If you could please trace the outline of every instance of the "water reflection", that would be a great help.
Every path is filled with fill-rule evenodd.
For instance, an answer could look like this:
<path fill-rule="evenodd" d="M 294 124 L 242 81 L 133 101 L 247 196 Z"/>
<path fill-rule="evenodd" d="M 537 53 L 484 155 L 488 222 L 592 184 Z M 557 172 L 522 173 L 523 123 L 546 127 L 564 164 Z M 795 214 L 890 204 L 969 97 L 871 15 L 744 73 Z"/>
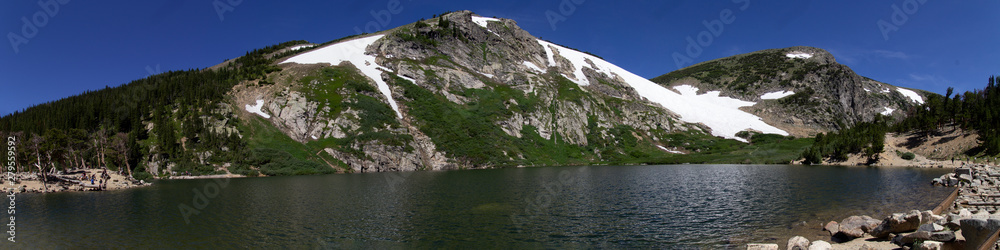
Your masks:
<path fill-rule="evenodd" d="M 98 193 L 25 194 L 18 197 L 24 225 L 17 230 L 24 248 L 93 248 L 107 246 L 146 248 L 280 248 L 418 247 L 479 248 L 554 248 L 597 247 L 712 248 L 739 247 L 748 242 L 782 243 L 795 234 L 817 239 L 821 223 L 860 213 L 878 217 L 912 208 L 931 209 L 952 190 L 927 186 L 927 181 L 949 170 L 890 169 L 764 165 L 673 165 L 669 166 L 618 166 L 558 167 L 437 172 L 394 173 L 231 179 L 187 224 L 177 206 L 194 203 L 195 189 L 204 189 L 216 180 L 188 180 L 162 181 L 151 187 Z"/>

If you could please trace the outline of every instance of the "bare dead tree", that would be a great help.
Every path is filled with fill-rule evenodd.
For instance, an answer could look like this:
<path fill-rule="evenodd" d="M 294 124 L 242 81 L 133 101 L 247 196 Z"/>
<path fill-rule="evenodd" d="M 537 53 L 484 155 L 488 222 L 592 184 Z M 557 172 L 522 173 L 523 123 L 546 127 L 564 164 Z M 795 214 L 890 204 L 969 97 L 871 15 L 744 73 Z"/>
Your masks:
<path fill-rule="evenodd" d="M 112 141 L 112 145 L 111 145 L 118 155 L 120 160 L 125 164 L 125 168 L 127 171 L 129 178 L 132 174 L 131 168 L 129 163 L 128 152 L 130 149 L 128 145 L 128 134 L 124 133 L 118 133 L 113 136 Z"/>

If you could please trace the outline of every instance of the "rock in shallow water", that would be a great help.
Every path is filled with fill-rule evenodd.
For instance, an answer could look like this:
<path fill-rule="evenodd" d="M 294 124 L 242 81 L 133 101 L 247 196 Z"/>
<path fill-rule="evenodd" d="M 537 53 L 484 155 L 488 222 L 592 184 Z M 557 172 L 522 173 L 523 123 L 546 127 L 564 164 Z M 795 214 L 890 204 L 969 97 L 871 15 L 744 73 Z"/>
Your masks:
<path fill-rule="evenodd" d="M 849 240 L 856 238 L 862 237 L 864 233 L 869 232 L 874 228 L 875 228 L 879 225 L 880 221 L 875 219 L 868 216 L 850 216 L 839 223 L 839 237 Z"/>
<path fill-rule="evenodd" d="M 790 238 L 786 246 L 786 250 L 805 250 L 809 249 L 810 241 L 804 237 L 800 236 L 797 236 Z"/>
<path fill-rule="evenodd" d="M 830 221 L 824 226 L 824 230 L 830 232 L 831 237 L 832 236 L 836 235 L 839 231 L 839 223 L 835 221 Z"/>
<path fill-rule="evenodd" d="M 776 244 L 747 244 L 747 250 L 778 250 L 778 245 Z"/>

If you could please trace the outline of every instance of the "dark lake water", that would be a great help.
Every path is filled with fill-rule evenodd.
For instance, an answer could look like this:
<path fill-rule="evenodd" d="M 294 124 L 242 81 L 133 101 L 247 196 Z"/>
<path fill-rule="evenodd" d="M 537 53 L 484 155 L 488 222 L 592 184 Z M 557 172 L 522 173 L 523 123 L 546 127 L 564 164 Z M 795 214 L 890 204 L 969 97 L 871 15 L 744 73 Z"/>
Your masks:
<path fill-rule="evenodd" d="M 691 248 L 738 248 L 749 242 L 778 243 L 783 246 L 789 237 L 802 234 L 811 240 L 828 239 L 819 229 L 821 223 L 863 213 L 880 219 L 889 213 L 913 209 L 932 210 L 952 189 L 930 186 L 928 181 L 950 170 L 944 169 L 924 169 L 765 165 L 666 165 L 658 166 L 620 166 L 554 167 L 436 172 L 384 173 L 207 180 L 160 180 L 153 186 L 128 190 L 82 193 L 29 194 L 17 195 L 17 243 L 4 242 L 0 247 L 33 249 L 117 247 L 136 248 L 439 248 Z"/>

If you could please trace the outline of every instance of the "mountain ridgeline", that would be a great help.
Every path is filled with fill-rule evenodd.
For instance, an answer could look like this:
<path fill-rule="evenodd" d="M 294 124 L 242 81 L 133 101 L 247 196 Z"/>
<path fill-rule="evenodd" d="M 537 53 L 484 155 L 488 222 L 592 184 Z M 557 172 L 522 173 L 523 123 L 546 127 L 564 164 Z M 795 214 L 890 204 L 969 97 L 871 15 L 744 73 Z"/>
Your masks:
<path fill-rule="evenodd" d="M 669 85 L 691 85 L 720 91 L 724 94 L 746 100 L 762 101 L 746 110 L 775 126 L 789 131 L 798 136 L 808 136 L 821 132 L 843 129 L 855 123 L 875 121 L 875 115 L 902 117 L 910 109 L 923 103 L 929 92 L 901 88 L 860 76 L 848 67 L 838 63 L 830 53 L 821 49 L 809 47 L 793 47 L 781 49 L 771 49 L 704 62 L 654 78 L 654 82 Z M 788 93 L 786 97 L 770 100 L 761 100 L 765 94 L 776 92 Z"/>
<path fill-rule="evenodd" d="M 106 166 L 144 178 L 184 174 L 294 175 L 340 172 L 404 171 L 559 165 L 663 163 L 788 163 L 812 143 L 811 135 L 843 128 L 852 123 L 874 120 L 880 114 L 899 117 L 923 101 L 928 93 L 903 89 L 858 76 L 823 50 L 806 47 L 767 50 L 702 63 L 649 80 L 631 73 L 596 56 L 536 38 L 518 27 L 514 20 L 482 17 L 467 11 L 447 13 L 382 32 L 353 36 L 321 44 L 294 41 L 267 47 L 207 69 L 172 72 L 36 106 L 0 118 L 0 132 L 17 136 L 27 144 L 18 150 L 21 170 L 53 171 L 70 167 Z"/>

